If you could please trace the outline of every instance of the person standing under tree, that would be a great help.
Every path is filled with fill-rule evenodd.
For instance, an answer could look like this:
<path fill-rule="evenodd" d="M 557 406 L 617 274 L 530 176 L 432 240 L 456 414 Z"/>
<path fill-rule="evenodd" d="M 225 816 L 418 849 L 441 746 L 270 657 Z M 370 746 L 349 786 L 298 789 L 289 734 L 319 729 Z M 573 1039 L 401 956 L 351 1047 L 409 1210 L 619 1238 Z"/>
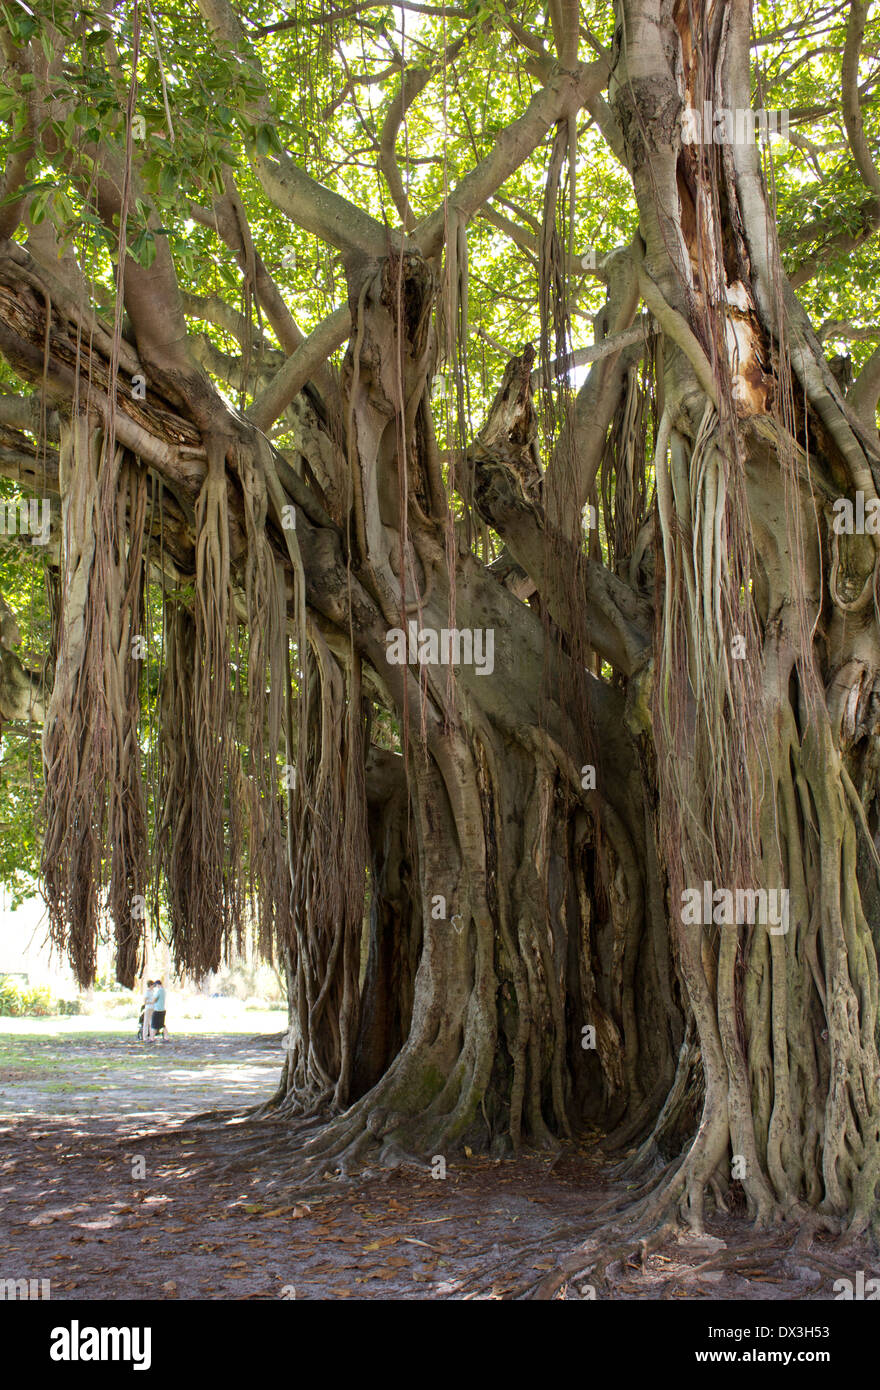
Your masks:
<path fill-rule="evenodd" d="M 166 992 L 162 981 L 158 980 L 154 982 L 154 1000 L 152 1020 L 152 1038 L 156 1039 L 160 1033 L 165 1034 L 163 1041 L 167 1039 L 167 1031 L 165 1027 L 166 1007 Z"/>
<path fill-rule="evenodd" d="M 155 1041 L 155 1036 L 152 1030 L 152 1024 L 156 993 L 154 981 L 148 979 L 144 1002 L 142 1041 Z"/>

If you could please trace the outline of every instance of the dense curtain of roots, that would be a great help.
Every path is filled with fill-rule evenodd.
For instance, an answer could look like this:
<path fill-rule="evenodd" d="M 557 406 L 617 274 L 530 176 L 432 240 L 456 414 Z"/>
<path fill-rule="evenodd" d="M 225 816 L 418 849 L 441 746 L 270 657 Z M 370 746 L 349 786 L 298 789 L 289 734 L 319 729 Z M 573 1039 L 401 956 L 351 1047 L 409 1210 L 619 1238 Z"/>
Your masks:
<path fill-rule="evenodd" d="M 125 536 L 126 514 L 130 517 L 128 550 L 124 571 L 124 595 L 119 607 L 107 603 L 112 626 L 111 649 L 119 654 L 112 674 L 115 683 L 109 707 L 114 726 L 112 737 L 117 766 L 110 782 L 110 811 L 108 837 L 111 848 L 109 911 L 114 925 L 117 980 L 130 986 L 141 970 L 147 882 L 147 842 L 145 805 L 139 742 L 141 647 L 133 651 L 132 641 L 147 638 L 144 629 L 144 537 L 147 489 L 146 472 L 126 456 L 116 498 L 116 538 Z"/>
<path fill-rule="evenodd" d="M 278 776 L 278 755 L 282 739 L 287 673 L 287 622 L 284 571 L 274 553 L 267 534 L 268 500 L 263 450 L 238 449 L 236 463 L 242 486 L 248 547 L 245 574 L 248 637 L 246 730 L 249 849 L 248 864 L 251 885 L 257 896 L 258 947 L 263 958 L 272 959 L 276 939 L 288 937 L 290 886 Z"/>
<path fill-rule="evenodd" d="M 182 603 L 166 602 L 165 666 L 160 695 L 159 716 L 161 820 L 156 842 L 158 859 L 167 887 L 170 934 L 177 966 L 199 977 L 218 968 L 232 941 L 240 948 L 243 937 L 243 897 L 239 874 L 242 858 L 243 814 L 247 804 L 241 760 L 235 739 L 233 691 L 230 680 L 230 614 L 229 534 L 224 451 L 215 444 L 208 451 L 208 472 L 198 500 L 195 590 L 192 612 Z"/>
<path fill-rule="evenodd" d="M 362 707 L 359 666 L 344 671 L 315 627 L 301 648 L 303 658 L 300 736 L 295 784 L 289 802 L 292 838 L 290 935 L 285 943 L 289 956 L 292 991 L 286 1077 L 289 1109 L 301 1110 L 327 1103 L 340 1108 L 348 1100 L 359 1017 L 360 942 L 364 911 L 367 848 Z"/>
<path fill-rule="evenodd" d="M 53 943 L 67 951 L 78 981 L 86 987 L 94 982 L 102 918 L 109 905 L 117 944 L 117 978 L 131 986 L 138 971 L 144 917 L 140 899 L 146 892 L 145 811 L 138 742 L 139 691 L 143 605 L 143 546 L 146 492 L 144 475 L 120 448 L 107 452 L 103 430 L 95 417 L 79 412 L 64 430 L 60 460 L 64 504 L 61 575 L 54 684 L 44 731 L 46 837 L 44 842 L 43 879 Z M 109 880 L 109 903 L 100 895 Z"/>
<path fill-rule="evenodd" d="M 215 443 L 198 505 L 194 598 L 170 591 L 165 594 L 165 663 L 159 701 L 160 807 L 156 838 L 156 885 L 164 875 L 171 938 L 178 967 L 199 977 L 216 968 L 232 948 L 241 949 L 248 919 L 255 925 L 258 950 L 271 960 L 276 940 L 288 931 L 290 890 L 279 781 L 287 665 L 286 586 L 282 567 L 267 539 L 268 493 L 261 450 L 235 446 L 231 455 L 242 493 L 248 547 L 243 579 L 247 624 L 246 645 L 240 638 L 233 662 L 226 453 Z M 250 917 L 244 883 L 250 883 Z"/>

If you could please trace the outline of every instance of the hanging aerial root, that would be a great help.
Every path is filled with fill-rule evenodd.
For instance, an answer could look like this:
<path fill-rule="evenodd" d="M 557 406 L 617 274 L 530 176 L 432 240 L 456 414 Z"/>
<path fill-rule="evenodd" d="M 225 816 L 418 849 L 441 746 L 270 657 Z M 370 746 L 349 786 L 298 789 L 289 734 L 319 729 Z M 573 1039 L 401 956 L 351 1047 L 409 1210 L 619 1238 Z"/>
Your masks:
<path fill-rule="evenodd" d="M 126 509 L 130 518 L 130 541 L 125 562 L 123 601 L 117 608 L 108 602 L 108 622 L 113 630 L 105 679 L 113 682 L 115 772 L 110 782 L 110 838 L 112 851 L 108 906 L 114 925 L 116 949 L 116 979 L 131 989 L 141 971 L 147 878 L 147 834 L 145 802 L 138 737 L 141 660 L 147 649 L 144 629 L 144 542 L 147 487 L 146 471 L 128 458 L 121 471 L 117 502 L 117 537 L 125 535 Z M 120 690 L 123 700 L 118 708 Z"/>
<path fill-rule="evenodd" d="M 286 592 L 283 567 L 273 554 L 266 528 L 270 500 L 265 468 L 274 467 L 262 440 L 256 449 L 236 449 L 235 460 L 243 497 L 248 546 L 245 579 L 248 625 L 247 630 L 248 828 L 250 884 L 257 901 L 257 944 L 263 958 L 273 959 L 276 939 L 288 936 L 287 906 L 290 886 L 285 838 L 282 827 L 278 761 L 287 677 Z"/>
<path fill-rule="evenodd" d="M 198 500 L 195 593 L 192 613 L 176 596 L 166 596 L 166 664 L 160 696 L 159 725 L 162 809 L 157 844 L 168 890 L 171 936 L 177 968 L 199 978 L 217 969 L 232 944 L 241 949 L 243 926 L 242 897 L 243 825 L 247 794 L 235 735 L 230 663 L 230 570 L 227 489 L 224 443 L 214 440 L 208 447 L 208 472 Z"/>
<path fill-rule="evenodd" d="M 146 653 L 141 647 L 145 482 L 119 447 L 109 452 L 98 418 L 80 412 L 64 430 L 59 463 L 63 504 L 62 575 L 57 616 L 55 677 L 43 734 L 45 836 L 42 869 L 52 941 L 68 953 L 78 982 L 87 988 L 94 982 L 101 921 L 105 910 L 100 890 L 110 880 L 109 906 L 117 940 L 117 978 L 131 987 L 138 971 L 145 896 L 145 811 L 138 737 L 140 663 Z"/>
<path fill-rule="evenodd" d="M 284 1113 L 303 1114 L 328 1107 L 337 1111 L 345 1106 L 349 1095 L 360 1004 L 358 983 L 367 855 L 363 720 L 359 660 L 352 653 L 348 672 L 342 669 L 317 627 L 308 627 L 308 641 L 300 647 L 301 664 L 300 738 L 294 785 L 287 810 L 292 827 L 290 935 L 285 944 L 292 956 L 291 1026 L 287 1054 L 286 1095 L 280 1106 Z"/>

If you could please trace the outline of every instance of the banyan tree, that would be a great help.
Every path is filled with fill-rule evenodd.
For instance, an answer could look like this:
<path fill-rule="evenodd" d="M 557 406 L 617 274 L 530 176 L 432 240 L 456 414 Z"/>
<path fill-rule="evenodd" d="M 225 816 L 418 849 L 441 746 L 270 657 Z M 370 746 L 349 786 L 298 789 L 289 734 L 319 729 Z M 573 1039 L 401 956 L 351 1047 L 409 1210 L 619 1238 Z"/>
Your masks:
<path fill-rule="evenodd" d="M 101 4 L 3 5 L 4 158 L 0 220 L 0 463 L 7 499 L 50 499 L 49 542 L 19 528 L 20 559 L 47 576 L 52 631 L 42 672 L 17 657 L 15 622 L 3 626 L 3 718 L 42 724 L 42 882 L 53 938 L 88 985 L 100 940 L 113 933 L 119 981 L 134 983 L 148 930 L 166 931 L 179 970 L 203 977 L 249 934 L 287 973 L 291 1022 L 283 1076 L 263 1123 L 305 1125 L 302 1153 L 342 1168 L 479 1149 L 501 1157 L 589 1132 L 625 1160 L 633 1202 L 621 1227 L 651 1239 L 731 1205 L 761 1225 L 794 1221 L 840 1233 L 877 1232 L 880 1137 L 877 950 L 880 939 L 880 530 L 876 282 L 880 179 L 875 146 L 879 30 L 866 0 L 817 4 L 643 0 L 327 6 L 317 0 Z"/>

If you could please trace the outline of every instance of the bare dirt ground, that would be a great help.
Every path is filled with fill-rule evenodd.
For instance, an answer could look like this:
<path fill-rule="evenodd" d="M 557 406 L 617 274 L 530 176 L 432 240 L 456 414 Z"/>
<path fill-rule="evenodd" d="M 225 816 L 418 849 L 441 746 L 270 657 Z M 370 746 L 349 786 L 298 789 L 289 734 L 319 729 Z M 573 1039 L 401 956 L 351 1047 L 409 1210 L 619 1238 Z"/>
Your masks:
<path fill-rule="evenodd" d="M 148 1047 L 120 1034 L 0 1035 L 0 1278 L 50 1278 L 52 1299 L 360 1299 L 511 1298 L 523 1293 L 575 1247 L 592 1210 L 624 1187 L 614 1184 L 593 1150 L 571 1146 L 558 1155 L 532 1154 L 514 1160 L 451 1159 L 445 1180 L 432 1179 L 430 1169 L 402 1168 L 356 1182 L 322 1171 L 312 1191 L 291 1188 L 275 1123 L 214 1123 L 189 1117 L 208 1110 L 244 1111 L 272 1094 L 280 1068 L 278 1038 L 202 1034 Z M 711 1220 L 706 1237 L 682 1236 L 654 1255 L 609 1266 L 607 1285 L 567 1284 L 559 1298 L 833 1300 L 835 1278 L 880 1275 L 880 1264 L 865 1246 L 835 1247 L 820 1235 L 807 1251 L 798 1248 L 796 1230 L 771 1237 L 754 1231 L 746 1221 L 724 1216 Z"/>

